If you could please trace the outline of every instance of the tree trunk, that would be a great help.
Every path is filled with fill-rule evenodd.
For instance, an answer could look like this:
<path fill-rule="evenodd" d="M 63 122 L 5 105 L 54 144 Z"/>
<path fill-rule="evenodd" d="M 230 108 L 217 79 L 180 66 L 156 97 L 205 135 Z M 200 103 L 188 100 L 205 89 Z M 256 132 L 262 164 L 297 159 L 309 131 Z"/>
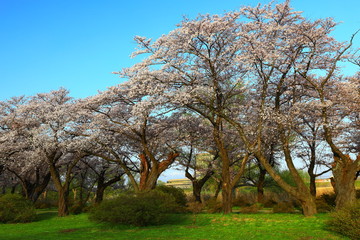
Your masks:
<path fill-rule="evenodd" d="M 258 203 L 263 203 L 264 201 L 264 186 L 265 180 L 266 170 L 260 167 L 260 171 L 258 180 L 257 185 L 257 199 Z"/>
<path fill-rule="evenodd" d="M 226 178 L 224 182 L 223 180 L 222 191 L 222 209 L 224 214 L 228 214 L 232 212 L 232 199 L 233 195 L 232 192 L 232 188 L 230 184 L 228 182 L 230 181 L 226 181 Z"/>
<path fill-rule="evenodd" d="M 312 196 L 316 197 L 316 178 L 314 174 L 309 174 L 310 178 L 310 192 Z"/>
<path fill-rule="evenodd" d="M 215 201 L 218 197 L 222 187 L 222 181 L 221 180 L 217 182 L 217 186 L 214 196 Z"/>
<path fill-rule="evenodd" d="M 14 194 L 16 190 L 16 188 L 18 184 L 18 183 L 14 185 L 11 187 L 11 194 Z"/>
<path fill-rule="evenodd" d="M 68 202 L 69 191 L 65 188 L 64 188 L 59 191 L 58 192 L 58 215 L 59 217 L 63 217 L 69 215 Z"/>
<path fill-rule="evenodd" d="M 153 155 L 152 156 L 150 152 L 147 152 L 148 156 L 144 154 L 140 154 L 139 157 L 141 162 L 140 179 L 139 190 L 142 191 L 148 191 L 153 189 L 156 187 L 157 181 L 161 173 L 167 169 L 175 160 L 179 155 L 179 153 L 170 153 L 167 158 L 167 159 L 160 162 L 155 159 Z M 151 168 L 150 166 L 150 161 L 152 164 Z M 151 161 L 148 159 L 152 159 Z"/>
<path fill-rule="evenodd" d="M 307 217 L 310 216 L 312 216 L 317 213 L 317 210 L 315 201 L 315 197 L 313 196 L 309 197 L 307 197 L 303 200 L 300 200 L 301 205 L 302 207 L 303 215 Z"/>
<path fill-rule="evenodd" d="M 46 174 L 41 183 L 36 186 L 34 190 L 34 191 L 30 197 L 30 199 L 34 204 L 37 200 L 45 190 L 49 183 L 51 178 L 51 176 L 50 172 Z"/>
<path fill-rule="evenodd" d="M 121 178 L 124 174 L 124 173 L 114 177 L 107 182 L 105 182 L 105 177 L 104 179 L 105 172 L 104 172 L 99 175 L 97 183 L 97 189 L 95 199 L 95 204 L 98 204 L 102 202 L 104 194 L 106 188 L 117 182 L 121 180 Z"/>
<path fill-rule="evenodd" d="M 188 170 L 188 166 L 187 169 L 185 171 L 185 176 L 192 182 L 193 190 L 193 196 L 195 201 L 200 203 L 202 202 L 201 197 L 201 193 L 202 189 L 205 184 L 214 173 L 214 171 L 210 169 L 212 167 L 208 166 L 208 169 L 205 175 L 200 179 L 196 179 L 196 177 L 192 176 Z"/>
<path fill-rule="evenodd" d="M 150 173 L 146 175 L 142 175 L 140 181 L 139 190 L 142 191 L 149 191 L 155 189 L 159 175 L 161 175 L 154 169 L 152 169 Z"/>
<path fill-rule="evenodd" d="M 104 172 L 98 177 L 97 186 L 97 187 L 95 199 L 95 204 L 99 204 L 103 201 L 103 197 L 105 189 L 106 188 L 104 182 L 105 181 L 104 176 L 105 172 Z"/>
<path fill-rule="evenodd" d="M 311 195 L 309 190 L 303 181 L 300 177 L 294 177 L 297 187 L 294 187 L 288 184 L 279 176 L 268 162 L 266 158 L 259 152 L 255 152 L 256 156 L 260 161 L 263 166 L 269 174 L 281 188 L 294 197 L 299 200 L 303 209 L 303 214 L 306 216 L 310 216 L 317 213 L 316 209 L 315 200 L 314 196 Z M 288 167 L 294 171 L 294 167 L 289 160 L 291 158 L 288 151 L 286 153 Z"/>
<path fill-rule="evenodd" d="M 336 201 L 335 199 L 336 205 L 336 211 L 346 206 L 355 202 L 356 200 L 356 196 L 355 183 L 357 170 L 357 166 L 355 164 L 347 154 L 343 160 L 338 157 L 334 157 L 335 161 L 333 167 L 333 173 L 335 185 Z"/>
<path fill-rule="evenodd" d="M 95 200 L 95 204 L 100 204 L 103 200 L 104 193 L 105 189 L 105 187 L 97 187 Z"/>
<path fill-rule="evenodd" d="M 315 139 L 309 144 L 310 152 L 311 150 L 310 162 L 308 170 L 308 174 L 310 178 L 310 192 L 312 196 L 316 197 L 316 184 L 315 179 L 316 181 L 316 176 L 314 172 L 316 161 L 316 144 Z"/>
<path fill-rule="evenodd" d="M 222 169 L 221 175 L 222 183 L 222 210 L 224 214 L 227 214 L 232 212 L 232 187 L 230 173 L 230 160 L 228 154 L 228 152 L 224 144 L 223 140 L 223 136 L 221 130 L 221 118 L 219 118 L 217 123 L 214 127 L 213 135 L 216 146 L 219 151 L 219 153 L 222 165 L 221 167 Z"/>
<path fill-rule="evenodd" d="M 195 202 L 201 203 L 202 202 L 201 197 L 201 192 L 202 186 L 199 185 L 197 181 L 193 181 L 192 183 L 193 189 L 193 194 Z"/>

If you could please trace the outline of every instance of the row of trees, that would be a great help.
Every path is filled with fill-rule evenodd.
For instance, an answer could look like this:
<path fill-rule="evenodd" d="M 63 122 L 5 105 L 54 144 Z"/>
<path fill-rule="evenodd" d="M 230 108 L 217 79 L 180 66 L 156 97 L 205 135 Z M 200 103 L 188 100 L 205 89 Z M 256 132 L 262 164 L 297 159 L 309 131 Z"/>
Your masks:
<path fill-rule="evenodd" d="M 193 20 L 185 19 L 176 29 L 154 41 L 141 37 L 134 38 L 140 46 L 133 56 L 144 55 L 143 60 L 131 67 L 116 73 L 127 80 L 95 96 L 75 101 L 68 96 L 68 91 L 64 89 L 27 98 L 17 97 L 1 103 L 0 121 L 1 131 L 0 142 L 1 168 L 13 172 L 21 181 L 27 197 L 36 199 L 51 178 L 59 194 L 59 216 L 68 214 L 67 203 L 70 183 L 79 170 L 89 168 L 98 173 L 97 189 L 103 189 L 107 177 L 110 184 L 125 175 L 135 191 L 147 191 L 155 188 L 159 175 L 176 161 L 183 165 L 187 176 L 193 183 L 195 196 L 199 201 L 202 186 L 215 172 L 219 172 L 222 192 L 223 213 L 231 212 L 232 192 L 243 176 L 248 162 L 255 161 L 259 169 L 259 186 L 267 173 L 288 193 L 300 202 L 305 216 L 316 214 L 315 195 L 315 165 L 324 162 L 326 151 L 332 155 L 332 169 L 338 209 L 355 200 L 355 180 L 360 169 L 359 138 L 360 75 L 346 76 L 338 64 L 347 60 L 359 65 L 352 49 L 352 37 L 349 42 L 342 43 L 335 40 L 330 34 L 337 24 L 331 19 L 307 20 L 291 8 L 287 0 L 283 4 L 248 7 L 221 15 L 202 15 Z M 311 180 L 310 189 L 300 175 L 293 161 L 300 158 L 305 159 Z M 287 167 L 296 185 L 289 185 L 278 173 L 275 166 L 280 164 Z M 198 158 L 202 158 L 202 173 L 198 170 Z"/>

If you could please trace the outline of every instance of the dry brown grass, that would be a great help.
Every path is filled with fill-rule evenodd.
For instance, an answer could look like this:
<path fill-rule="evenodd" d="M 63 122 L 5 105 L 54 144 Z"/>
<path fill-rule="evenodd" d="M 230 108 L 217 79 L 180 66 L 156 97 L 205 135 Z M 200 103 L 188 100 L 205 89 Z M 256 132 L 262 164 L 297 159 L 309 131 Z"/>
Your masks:
<path fill-rule="evenodd" d="M 316 195 L 319 196 L 320 196 L 324 194 L 333 194 L 334 192 L 334 191 L 333 187 L 317 187 L 316 190 Z"/>

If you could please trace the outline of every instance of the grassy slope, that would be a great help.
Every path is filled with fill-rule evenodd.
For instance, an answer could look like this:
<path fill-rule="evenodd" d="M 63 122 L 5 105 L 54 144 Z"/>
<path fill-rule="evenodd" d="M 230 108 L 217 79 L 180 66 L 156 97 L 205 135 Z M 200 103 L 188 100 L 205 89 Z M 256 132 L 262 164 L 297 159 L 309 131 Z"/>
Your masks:
<path fill-rule="evenodd" d="M 215 214 L 199 214 L 194 225 L 194 215 L 174 215 L 169 224 L 160 226 L 144 227 L 143 228 L 123 226 L 111 226 L 89 222 L 86 214 L 84 214 L 62 218 L 56 217 L 56 212 L 41 212 L 38 221 L 26 224 L 0 224 L 0 238 L 5 240 L 24 239 L 28 240 L 35 239 L 39 240 L 42 239 L 99 239 L 103 240 L 110 239 L 205 239 L 224 239 L 228 240 L 233 239 L 277 239 L 322 239 L 326 240 L 335 239 L 348 239 L 329 231 L 325 230 L 324 223 L 328 216 L 323 213 L 312 218 L 305 218 L 299 214 L 233 214 L 229 215 Z"/>

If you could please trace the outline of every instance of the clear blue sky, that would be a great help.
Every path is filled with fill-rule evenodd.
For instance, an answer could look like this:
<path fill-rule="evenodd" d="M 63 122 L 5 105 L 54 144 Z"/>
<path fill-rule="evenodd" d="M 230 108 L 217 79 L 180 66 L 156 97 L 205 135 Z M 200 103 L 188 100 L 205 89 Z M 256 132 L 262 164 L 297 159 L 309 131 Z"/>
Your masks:
<path fill-rule="evenodd" d="M 265 3 L 269 1 L 249 0 L 142 0 L 134 1 L 122 0 L 0 0 L 0 100 L 4 100 L 13 96 L 24 95 L 32 95 L 39 92 L 45 92 L 62 87 L 69 88 L 72 96 L 79 98 L 96 94 L 98 90 L 104 90 L 108 87 L 119 82 L 120 78 L 110 73 L 133 64 L 136 60 L 131 60 L 129 56 L 136 46 L 133 40 L 134 35 L 156 38 L 171 31 L 184 15 L 193 18 L 199 13 L 221 14 L 226 10 L 234 10 L 243 5 L 255 5 L 260 2 Z M 347 40 L 353 32 L 360 28 L 360 19 L 359 15 L 360 0 L 293 0 L 292 5 L 295 9 L 303 11 L 306 17 L 314 18 L 333 17 L 338 21 L 343 21 L 336 31 L 335 36 L 340 40 Z M 355 45 L 360 46 L 359 36 Z"/>

